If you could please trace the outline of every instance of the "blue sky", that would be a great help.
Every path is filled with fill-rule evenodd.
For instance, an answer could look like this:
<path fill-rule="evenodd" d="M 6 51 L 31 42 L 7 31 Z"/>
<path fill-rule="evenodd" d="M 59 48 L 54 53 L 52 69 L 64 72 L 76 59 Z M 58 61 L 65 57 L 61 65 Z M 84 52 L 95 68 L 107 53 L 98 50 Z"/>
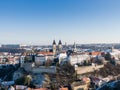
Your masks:
<path fill-rule="evenodd" d="M 67 42 L 69 44 L 71 44 L 75 42 L 78 43 L 119 43 L 120 41 L 120 0 L 0 0 L 0 43 L 5 44 L 10 43 L 31 44 L 51 44 L 54 38 L 57 42 L 60 38 L 63 42 Z"/>

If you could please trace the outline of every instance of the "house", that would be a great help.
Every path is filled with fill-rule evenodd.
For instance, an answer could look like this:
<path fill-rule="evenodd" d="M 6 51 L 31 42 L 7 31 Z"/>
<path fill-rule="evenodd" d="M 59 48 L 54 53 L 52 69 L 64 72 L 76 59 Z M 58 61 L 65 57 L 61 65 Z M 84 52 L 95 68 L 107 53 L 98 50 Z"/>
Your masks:
<path fill-rule="evenodd" d="M 54 59 L 53 53 L 51 52 L 39 52 L 38 52 L 36 57 L 35 55 L 35 63 L 37 66 L 41 66 L 45 64 L 47 61 L 48 60 L 50 60 L 52 63 Z"/>

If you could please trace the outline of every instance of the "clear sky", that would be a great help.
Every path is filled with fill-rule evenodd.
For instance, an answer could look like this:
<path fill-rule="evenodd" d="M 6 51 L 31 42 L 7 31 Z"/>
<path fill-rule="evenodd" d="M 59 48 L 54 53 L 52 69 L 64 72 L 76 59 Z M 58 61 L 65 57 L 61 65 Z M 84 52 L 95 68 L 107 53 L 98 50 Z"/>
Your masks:
<path fill-rule="evenodd" d="M 51 44 L 54 38 L 55 39 L 57 43 L 59 39 L 70 44 L 75 42 L 78 43 L 109 43 L 113 42 L 118 43 L 120 42 L 120 0 L 0 0 L 0 43 L 5 44 L 10 43 L 35 44 Z"/>

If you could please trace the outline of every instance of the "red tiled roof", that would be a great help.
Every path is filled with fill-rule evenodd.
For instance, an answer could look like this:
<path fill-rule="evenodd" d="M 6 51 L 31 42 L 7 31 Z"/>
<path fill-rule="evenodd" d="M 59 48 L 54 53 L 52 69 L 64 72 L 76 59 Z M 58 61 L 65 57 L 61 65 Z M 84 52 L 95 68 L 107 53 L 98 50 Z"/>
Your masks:
<path fill-rule="evenodd" d="M 100 55 L 102 53 L 100 52 L 91 52 L 91 55 Z"/>
<path fill-rule="evenodd" d="M 52 52 L 38 52 L 37 54 L 49 55 L 52 55 L 54 53 Z"/>

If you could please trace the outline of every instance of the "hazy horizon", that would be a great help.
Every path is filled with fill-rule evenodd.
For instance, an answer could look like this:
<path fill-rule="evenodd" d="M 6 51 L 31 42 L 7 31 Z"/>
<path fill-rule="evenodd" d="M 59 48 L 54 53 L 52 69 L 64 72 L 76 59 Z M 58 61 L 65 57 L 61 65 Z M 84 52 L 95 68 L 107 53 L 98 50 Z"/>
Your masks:
<path fill-rule="evenodd" d="M 120 20 L 120 14 L 119 10 L 120 10 L 119 0 L 0 0 L 0 44 L 32 44 L 37 45 L 51 45 L 52 41 L 55 39 L 57 44 L 59 40 L 63 40 L 63 45 L 66 41 L 68 44 L 72 44 L 75 42 L 79 44 L 100 43 L 118 43 L 120 42 L 119 38 L 120 38 L 119 32 L 120 34 L 120 24 L 119 26 Z"/>

